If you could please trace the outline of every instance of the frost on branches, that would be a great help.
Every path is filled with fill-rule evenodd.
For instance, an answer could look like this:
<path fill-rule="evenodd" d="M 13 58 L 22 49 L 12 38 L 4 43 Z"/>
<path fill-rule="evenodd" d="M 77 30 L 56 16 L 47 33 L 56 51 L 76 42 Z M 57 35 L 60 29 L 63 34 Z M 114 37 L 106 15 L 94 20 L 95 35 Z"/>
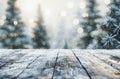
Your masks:
<path fill-rule="evenodd" d="M 87 12 L 86 11 L 87 15 L 83 17 L 84 19 L 85 20 L 81 23 L 82 25 L 83 30 L 84 28 L 84 34 L 81 38 L 80 36 L 80 40 L 78 42 L 78 47 L 85 49 L 88 48 L 96 48 L 97 44 L 97 41 L 99 38 L 97 34 L 97 37 L 95 37 L 96 35 L 94 37 L 94 33 L 98 32 L 96 33 L 98 34 L 99 32 L 97 26 L 99 23 L 96 21 L 99 20 L 101 18 L 99 14 L 99 10 L 97 10 L 97 7 L 98 3 L 97 5 L 96 0 L 86 0 L 87 4 L 86 6 Z"/>
<path fill-rule="evenodd" d="M 111 3 L 110 5 L 109 3 L 110 11 L 108 14 L 106 23 L 104 23 L 102 27 L 104 31 L 105 30 L 107 32 L 107 36 L 106 34 L 102 39 L 101 44 L 102 42 L 102 47 L 108 49 L 119 49 L 120 47 L 120 0 L 113 0 Z"/>
<path fill-rule="evenodd" d="M 28 44 L 28 37 L 27 39 L 26 35 L 22 34 L 25 32 L 23 32 L 24 26 L 25 26 L 21 20 L 20 16 L 19 15 L 20 12 L 16 4 L 16 1 L 18 0 L 8 0 L 8 7 L 6 15 L 6 19 L 4 24 L 5 25 L 1 26 L 0 31 L 0 40 L 1 48 L 15 49 L 22 48 L 28 48 L 26 47 Z"/>

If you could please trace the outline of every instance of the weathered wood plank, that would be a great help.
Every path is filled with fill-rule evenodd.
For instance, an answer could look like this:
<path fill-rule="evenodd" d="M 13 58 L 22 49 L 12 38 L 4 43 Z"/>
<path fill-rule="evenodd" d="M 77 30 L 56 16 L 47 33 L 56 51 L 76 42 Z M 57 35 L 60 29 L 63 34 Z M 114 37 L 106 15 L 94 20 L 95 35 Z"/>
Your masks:
<path fill-rule="evenodd" d="M 60 50 L 59 53 L 59 55 L 56 65 L 54 72 L 54 76 L 53 79 L 89 79 L 89 78 L 85 71 L 82 67 L 81 65 L 75 57 L 72 51 L 70 50 Z"/>
<path fill-rule="evenodd" d="M 10 79 L 8 78 L 13 78 L 18 76 L 27 66 L 30 62 L 34 60 L 38 55 L 39 54 L 34 54 L 35 50 L 23 50 L 20 52 L 16 52 L 16 55 L 12 55 L 12 53 L 10 57 L 12 57 L 14 60 L 14 62 L 4 67 L 3 66 L 1 70 L 0 68 L 0 79 L 2 78 L 2 79 L 6 78 Z"/>
<path fill-rule="evenodd" d="M 88 51 L 94 55 L 92 56 L 94 56 L 101 60 L 107 64 L 108 64 L 116 69 L 120 71 L 120 55 L 112 55 L 101 52 L 97 53 L 93 53 L 90 51 Z M 113 50 L 113 52 L 114 52 L 114 51 Z"/>
<path fill-rule="evenodd" d="M 13 49 L 8 50 L 4 49 L 0 49 L 0 58 L 3 57 L 4 57 L 9 54 L 11 53 L 9 52 L 13 52 L 17 50 L 11 50 Z"/>
<path fill-rule="evenodd" d="M 81 50 L 74 50 L 75 55 L 77 56 L 83 65 L 86 69 L 89 74 L 90 74 L 91 78 L 92 79 L 120 79 L 120 75 L 119 75 L 115 73 L 120 73 L 119 71 L 106 64 L 100 60 L 98 59 L 88 52 Z"/>
<path fill-rule="evenodd" d="M 19 52 L 21 50 L 0 50 L 0 69 L 5 66 L 10 64 L 14 63 L 15 59 L 16 56 L 19 56 L 15 54 L 17 53 L 15 52 Z M 3 54 L 2 55 L 2 53 L 3 53 Z M 12 56 L 11 57 L 11 55 L 12 55 Z"/>
<path fill-rule="evenodd" d="M 109 65 L 107 64 L 111 63 L 115 66 L 120 67 L 119 62 L 118 60 L 117 62 L 115 61 L 113 62 L 114 59 L 111 59 L 111 56 L 114 56 L 114 53 L 113 54 L 109 53 L 111 51 L 105 50 L 74 50 L 74 53 L 70 50 L 48 50 L 36 50 L 32 49 L 26 50 L 22 50 L 18 49 L 20 50 L 0 50 L 0 67 L 2 64 L 2 67 L 0 69 L 0 79 L 8 79 L 12 78 L 23 79 L 61 79 L 120 79 L 120 71 L 117 70 L 117 67 L 116 69 L 110 66 L 111 64 Z M 112 52 L 114 52 L 118 52 L 117 55 L 119 55 L 119 53 L 120 52 L 116 50 Z M 59 51 L 59 53 L 57 52 Z"/>
<path fill-rule="evenodd" d="M 39 53 L 39 57 L 31 64 L 27 67 L 26 68 L 19 76 L 18 79 L 51 79 L 52 78 L 54 66 L 55 64 L 54 65 L 57 56 L 58 50 L 54 50 L 50 49 L 52 50 L 46 50 L 45 52 L 41 52 L 40 50 L 35 51 Z"/>

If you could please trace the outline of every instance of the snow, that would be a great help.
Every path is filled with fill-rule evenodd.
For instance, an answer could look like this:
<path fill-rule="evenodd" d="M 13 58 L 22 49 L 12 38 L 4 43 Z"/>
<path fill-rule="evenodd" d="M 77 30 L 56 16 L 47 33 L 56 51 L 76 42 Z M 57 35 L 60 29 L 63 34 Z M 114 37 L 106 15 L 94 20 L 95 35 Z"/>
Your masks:
<path fill-rule="evenodd" d="M 102 43 L 104 43 L 104 46 L 108 47 L 113 46 L 116 42 L 118 40 L 115 39 L 116 35 L 111 34 L 107 34 L 104 38 L 103 36 Z"/>
<path fill-rule="evenodd" d="M 114 24 L 114 26 L 117 28 L 114 29 L 114 33 L 116 33 L 116 35 L 119 35 L 120 31 L 120 22 L 118 25 Z"/>
<path fill-rule="evenodd" d="M 56 57 L 58 52 L 59 52 L 56 66 L 55 67 L 55 71 L 54 78 L 61 79 L 71 78 L 76 79 L 89 79 L 89 77 L 87 76 L 85 71 L 74 55 L 72 51 L 70 50 L 57 49 L 57 50 L 52 49 L 48 50 L 43 50 L 45 49 L 40 50 L 36 49 L 37 50 L 31 49 L 27 50 L 25 49 L 23 50 L 20 49 L 16 50 L 0 50 L 0 58 L 2 58 L 2 60 L 0 62 L 3 63 L 7 61 L 11 60 L 9 64 L 5 66 L 0 69 L 0 77 L 7 75 L 12 76 L 16 76 L 22 72 L 23 72 L 20 76 L 20 78 L 38 78 L 38 77 L 42 79 L 50 79 L 52 76 L 54 68 Z M 82 63 L 86 68 L 90 75 L 94 77 L 94 75 L 96 79 L 99 78 L 101 78 L 101 75 L 99 74 L 104 74 L 101 72 L 105 72 L 105 74 L 105 75 L 109 75 L 110 73 L 107 71 L 111 72 L 116 70 L 114 69 L 107 64 L 100 60 L 105 60 L 110 62 L 107 63 L 111 63 L 113 64 L 112 66 L 119 70 L 120 68 L 120 63 L 115 63 L 118 61 L 109 61 L 109 57 L 112 55 L 113 56 L 120 56 L 120 51 L 118 50 L 76 50 L 75 55 L 76 53 L 78 57 Z M 106 76 L 104 76 L 102 77 L 106 78 Z M 107 67 L 105 70 L 105 68 L 103 67 Z M 99 59 L 100 57 L 102 59 Z M 106 70 L 108 67 L 108 70 Z M 100 73 L 97 72 L 99 71 Z M 100 75 L 95 75 L 98 74 Z M 98 56 L 99 58 L 97 58 Z"/>

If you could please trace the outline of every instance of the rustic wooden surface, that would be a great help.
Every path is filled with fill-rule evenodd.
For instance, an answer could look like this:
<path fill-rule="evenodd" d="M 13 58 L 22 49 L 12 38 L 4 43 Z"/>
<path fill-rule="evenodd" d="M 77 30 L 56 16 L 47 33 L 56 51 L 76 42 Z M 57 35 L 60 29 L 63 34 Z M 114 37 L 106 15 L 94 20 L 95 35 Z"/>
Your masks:
<path fill-rule="evenodd" d="M 10 49 L 12 50 L 0 50 L 0 79 L 120 79 L 120 56 L 116 56 L 109 54 L 103 52 L 111 52 L 111 50 L 82 50 L 74 49 L 68 50 L 60 49 L 56 50 L 52 49 L 48 50 L 36 50 L 32 49 L 26 50 L 16 49 L 18 50 L 14 50 Z M 120 51 L 118 50 L 112 50 L 112 52 L 117 52 L 119 55 L 120 53 Z"/>

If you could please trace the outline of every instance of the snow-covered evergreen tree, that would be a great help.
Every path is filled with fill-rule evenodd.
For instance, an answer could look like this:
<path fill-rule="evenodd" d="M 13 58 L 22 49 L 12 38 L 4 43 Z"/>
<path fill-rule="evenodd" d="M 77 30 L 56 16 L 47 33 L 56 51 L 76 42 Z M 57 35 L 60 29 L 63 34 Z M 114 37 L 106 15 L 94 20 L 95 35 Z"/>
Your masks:
<path fill-rule="evenodd" d="M 38 11 L 38 15 L 37 18 L 38 16 L 36 23 L 35 21 L 36 25 L 36 26 L 33 30 L 33 38 L 32 36 L 33 44 L 33 48 L 37 49 L 38 48 L 42 48 L 46 49 L 50 48 L 48 41 L 47 33 L 45 27 L 43 23 L 43 20 L 40 8 L 40 7 L 39 5 Z"/>
<path fill-rule="evenodd" d="M 20 15 L 19 17 L 20 11 L 16 3 L 18 1 L 16 0 L 8 0 L 8 6 L 6 14 L 6 18 L 5 22 L 3 26 L 1 26 L 0 31 L 0 41 L 2 45 L 2 48 L 15 49 L 17 49 L 28 48 L 26 47 L 28 44 L 27 40 L 28 42 L 26 35 L 24 35 L 24 31 L 23 30 L 25 25 L 24 24 L 21 20 Z"/>
<path fill-rule="evenodd" d="M 63 49 L 69 49 L 68 42 L 67 44 L 67 40 L 65 40 L 65 44 Z"/>
<path fill-rule="evenodd" d="M 101 44 L 102 42 L 102 47 L 106 49 L 116 49 L 120 48 L 120 0 L 112 0 L 110 4 L 109 3 L 110 11 L 109 13 L 108 11 L 107 20 L 103 25 L 102 27 L 103 29 L 104 30 L 108 33 L 102 38 Z"/>
<path fill-rule="evenodd" d="M 99 10 L 97 8 L 98 4 L 97 4 L 96 0 L 86 0 L 86 9 L 87 9 L 86 13 L 83 18 L 84 18 L 82 22 L 81 23 L 83 30 L 84 28 L 84 33 L 81 37 L 80 35 L 80 40 L 78 42 L 78 47 L 85 49 L 88 48 L 92 48 L 95 46 L 91 46 L 93 43 L 95 39 L 92 35 L 91 35 L 93 31 L 98 30 L 97 28 L 97 24 L 98 24 L 97 20 L 100 19 Z"/>

